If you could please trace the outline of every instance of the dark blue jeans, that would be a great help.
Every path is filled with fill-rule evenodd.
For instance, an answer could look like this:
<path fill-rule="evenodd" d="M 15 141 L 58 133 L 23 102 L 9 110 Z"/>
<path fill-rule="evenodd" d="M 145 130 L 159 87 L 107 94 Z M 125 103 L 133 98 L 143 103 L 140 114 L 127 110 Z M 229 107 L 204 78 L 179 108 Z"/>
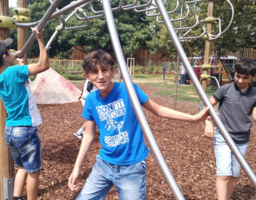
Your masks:
<path fill-rule="evenodd" d="M 185 84 L 185 74 L 181 74 L 181 75 L 180 79 L 178 83 Z"/>

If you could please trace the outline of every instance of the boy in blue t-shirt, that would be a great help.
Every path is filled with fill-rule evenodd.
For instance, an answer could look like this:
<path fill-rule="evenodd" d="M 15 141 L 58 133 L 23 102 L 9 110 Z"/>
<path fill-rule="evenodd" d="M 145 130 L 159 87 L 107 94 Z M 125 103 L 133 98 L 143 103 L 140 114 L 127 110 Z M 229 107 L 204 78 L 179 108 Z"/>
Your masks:
<path fill-rule="evenodd" d="M 149 151 L 144 142 L 144 136 L 132 106 L 126 89 L 124 83 L 115 83 L 110 80 L 115 74 L 114 62 L 109 54 L 102 50 L 96 50 L 88 53 L 83 62 L 83 67 L 85 71 L 85 77 L 93 83 L 98 89 L 97 91 L 90 93 L 87 97 L 82 116 L 87 120 L 87 124 L 80 149 L 73 172 L 69 178 L 69 186 L 71 190 L 78 190 L 78 179 L 83 161 L 94 139 L 96 127 L 98 127 L 100 134 L 100 141 L 102 148 L 96 158 L 96 162 L 89 177 L 77 199 L 104 199 L 113 184 L 116 188 L 120 199 L 133 200 L 141 200 L 146 199 L 146 161 Z M 208 115 L 209 108 L 204 109 L 203 111 L 193 116 L 188 114 L 183 113 L 161 106 L 149 99 L 147 95 L 135 84 L 133 84 L 141 105 L 152 112 L 156 115 L 161 117 L 196 123 L 204 120 Z"/>
<path fill-rule="evenodd" d="M 235 81 L 229 84 L 224 85 L 218 89 L 210 100 L 213 106 L 214 105 L 219 102 L 219 107 L 218 111 L 220 119 L 241 153 L 245 157 L 250 135 L 250 128 L 252 124 L 252 120 L 256 121 L 256 89 L 251 86 L 250 83 L 256 75 L 256 62 L 250 59 L 243 59 L 235 64 Z M 216 184 L 218 200 L 230 200 L 237 182 L 241 167 L 231 150 L 217 128 L 215 128 L 215 132 L 209 129 L 205 134 L 206 136 L 213 137 L 214 132 L 214 148 L 216 160 L 217 171 Z"/>
<path fill-rule="evenodd" d="M 31 200 L 37 200 L 39 178 L 41 162 L 41 145 L 37 127 L 42 123 L 41 117 L 29 86 L 28 81 L 29 76 L 35 75 L 48 69 L 49 67 L 49 63 L 47 53 L 43 41 L 43 30 L 39 32 L 36 28 L 32 31 L 36 33 L 40 51 L 39 62 L 31 65 L 24 65 L 25 57 L 17 58 L 10 53 L 10 46 L 13 41 L 10 37 L 0 43 L 0 96 L 5 106 L 8 116 L 6 120 L 5 137 L 6 142 L 12 154 L 14 161 L 18 168 L 15 178 L 13 196 L 13 200 L 21 200 L 25 183 L 27 179 L 27 198 Z M 19 66 L 13 66 L 15 58 L 17 59 Z"/>

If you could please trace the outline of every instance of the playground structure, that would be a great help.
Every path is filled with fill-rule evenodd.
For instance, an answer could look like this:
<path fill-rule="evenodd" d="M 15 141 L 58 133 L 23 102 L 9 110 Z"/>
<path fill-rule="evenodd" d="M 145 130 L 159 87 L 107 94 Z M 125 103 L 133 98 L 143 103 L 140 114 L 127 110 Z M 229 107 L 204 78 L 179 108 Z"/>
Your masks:
<path fill-rule="evenodd" d="M 127 66 L 129 70 L 130 74 L 130 77 L 133 78 L 134 78 L 135 68 L 134 70 L 135 66 L 135 58 L 127 58 Z"/>
<path fill-rule="evenodd" d="M 209 62 L 210 68 L 218 68 L 219 70 L 222 69 L 222 78 L 231 80 L 230 77 L 230 73 L 233 71 L 235 63 L 237 59 L 238 58 L 234 56 L 230 56 L 224 55 L 226 56 L 222 56 L 218 57 L 218 60 L 216 61 L 214 56 L 209 56 L 210 61 Z M 193 63 L 194 63 L 193 67 L 200 67 L 201 69 L 204 57 L 203 55 L 199 55 L 195 57 L 194 56 L 191 60 L 191 57 L 188 58 L 190 61 L 191 62 L 193 58 Z"/>
<path fill-rule="evenodd" d="M 123 5 L 123 0 L 120 0 L 120 3 L 118 7 L 112 8 L 109 0 L 103 0 L 101 3 L 104 9 L 100 11 L 95 11 L 92 4 L 93 0 L 82 0 L 76 1 L 60 10 L 55 10 L 61 1 L 62 0 L 55 0 L 51 5 L 41 20 L 37 22 L 27 23 L 22 23 L 16 22 L 16 26 L 19 27 L 25 28 L 37 26 L 40 31 L 44 27 L 48 20 L 54 19 L 60 16 L 62 22 L 56 29 L 46 46 L 47 50 L 50 47 L 51 43 L 58 33 L 63 30 L 74 30 L 82 28 L 88 28 L 90 24 L 90 20 L 99 17 L 105 17 L 106 19 L 111 39 L 119 66 L 133 107 L 144 134 L 148 141 L 157 163 L 174 197 L 181 200 L 185 199 L 171 173 L 164 159 L 154 138 L 150 128 L 140 105 L 130 77 L 121 47 L 115 25 L 112 11 L 119 10 L 135 10 L 135 12 L 146 12 L 148 16 L 156 17 L 159 23 L 164 23 L 180 57 L 193 83 L 193 84 L 205 106 L 209 106 L 212 118 L 232 151 L 254 186 L 256 186 L 256 177 L 247 163 L 235 145 L 219 118 L 207 97 L 195 74 L 183 49 L 179 40 L 185 41 L 189 39 L 197 39 L 201 37 L 206 37 L 206 49 L 204 61 L 202 78 L 204 79 L 203 86 L 205 88 L 206 81 L 209 76 L 205 73 L 209 67 L 209 53 L 211 45 L 210 41 L 217 39 L 227 30 L 232 22 L 234 14 L 233 7 L 229 0 L 225 1 L 230 4 L 232 12 L 231 20 L 229 24 L 223 32 L 221 28 L 221 20 L 208 15 L 209 17 L 200 21 L 198 16 L 193 13 L 189 6 L 190 3 L 199 3 L 206 0 L 200 0 L 185 2 L 178 0 L 175 10 L 167 12 L 164 5 L 167 1 L 157 0 L 153 1 L 142 0 L 140 5 L 137 5 L 138 0 L 135 0 L 134 3 L 127 5 Z M 185 19 L 190 13 L 192 13 L 195 17 L 196 22 L 193 26 L 189 27 L 176 28 L 177 31 L 188 30 L 178 38 L 171 22 Z M 179 6 L 180 3 L 187 8 L 187 14 L 182 18 L 170 20 L 169 14 L 175 12 Z M 86 20 L 86 25 L 77 27 L 72 27 L 66 28 L 65 23 L 75 15 L 80 20 Z M 33 33 L 24 46 L 18 56 L 23 56 L 27 51 L 35 39 L 35 33 Z M 202 25 L 202 33 L 198 36 L 188 36 L 191 31 L 199 24 Z M 211 25 L 213 21 L 219 22 L 219 32 L 215 35 L 211 35 Z M 82 8 L 89 5 L 91 9 L 96 15 L 88 16 L 87 15 Z M 74 10 L 66 19 L 61 15 L 72 10 Z M 209 0 L 209 8 L 213 8 L 213 1 Z M 151 12 L 157 9 L 159 13 L 153 13 Z M 207 22 L 207 28 L 201 24 Z M 163 21 L 158 20 L 160 15 Z M 83 18 L 79 16 L 78 13 L 82 14 Z M 4 114 L 0 117 L 3 118 Z M 212 15 L 212 10 L 210 12 Z"/>

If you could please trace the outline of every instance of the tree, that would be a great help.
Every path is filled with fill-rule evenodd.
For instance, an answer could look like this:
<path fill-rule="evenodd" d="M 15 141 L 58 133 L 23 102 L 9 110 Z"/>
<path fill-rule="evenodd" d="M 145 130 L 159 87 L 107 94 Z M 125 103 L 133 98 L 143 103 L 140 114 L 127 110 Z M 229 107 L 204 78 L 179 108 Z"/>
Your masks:
<path fill-rule="evenodd" d="M 63 58 L 70 58 L 72 52 L 72 48 L 74 47 L 81 51 L 86 53 L 94 49 L 103 49 L 109 53 L 113 52 L 113 49 L 110 38 L 105 17 L 98 18 L 90 20 L 90 28 L 60 32 L 51 45 L 50 56 L 57 55 Z M 113 12 L 116 26 L 120 41 L 125 55 L 132 56 L 137 51 L 139 47 L 146 47 L 146 41 L 151 39 L 149 28 L 149 23 L 146 18 L 145 13 L 137 13 L 131 10 L 127 11 L 120 10 Z M 28 3 L 33 14 L 32 21 L 36 21 L 41 19 L 46 10 L 49 6 L 48 0 L 30 0 Z M 56 20 L 51 20 L 45 28 L 44 38 L 46 43 L 54 32 L 57 25 Z M 79 20 L 73 17 L 67 22 L 66 27 L 71 27 L 85 25 L 87 22 L 83 20 Z M 37 44 L 35 42 L 29 50 L 29 56 L 31 57 L 38 56 Z M 93 8 L 98 11 L 102 9 L 102 5 L 97 2 L 99 1 L 93 1 Z M 84 10 L 88 16 L 94 15 L 89 6 L 85 6 Z M 70 0 L 63 0 L 58 8 L 60 9 L 72 1 Z M 117 7 L 121 0 L 111 0 L 112 7 Z M 125 0 L 125 5 L 133 2 L 133 0 Z M 66 17 L 71 13 L 63 15 Z"/>
<path fill-rule="evenodd" d="M 222 47 L 226 50 L 234 52 L 250 47 L 255 47 L 256 43 L 252 41 L 255 34 L 255 30 L 256 24 L 255 19 L 256 9 L 255 0 L 249 0 L 245 1 L 237 0 L 231 0 L 232 5 L 233 4 L 235 12 L 234 20 L 230 27 L 221 37 L 217 39 L 212 41 L 216 51 Z M 162 29 L 158 34 L 153 37 L 152 41 L 148 43 L 150 47 L 152 47 L 154 52 L 161 51 L 163 56 L 168 55 L 172 56 L 176 56 L 172 42 L 168 33 L 164 25 L 162 25 Z M 228 3 L 225 1 L 214 1 L 214 12 L 213 17 L 221 19 L 222 31 L 228 26 L 231 16 L 231 10 Z M 208 1 L 195 4 L 190 4 L 192 10 L 198 15 L 201 20 L 207 18 Z M 188 43 L 191 48 L 193 55 L 196 55 L 204 52 L 205 39 L 201 38 L 200 39 L 188 40 Z M 193 15 L 190 14 L 188 18 L 182 22 L 182 27 L 187 27 L 195 23 L 192 21 Z M 197 26 L 188 36 L 193 36 L 200 35 L 202 32 L 201 26 Z M 219 27 L 218 23 L 214 22 L 213 25 L 213 29 L 212 33 L 217 35 Z M 184 49 L 188 56 L 187 48 L 185 45 L 183 45 Z M 170 17 L 178 18 L 177 14 L 175 14 Z M 178 23 L 176 23 L 177 28 Z M 207 25 L 204 23 L 205 27 Z M 183 15 L 184 17 L 185 10 Z M 185 44 L 184 42 L 181 44 Z"/>

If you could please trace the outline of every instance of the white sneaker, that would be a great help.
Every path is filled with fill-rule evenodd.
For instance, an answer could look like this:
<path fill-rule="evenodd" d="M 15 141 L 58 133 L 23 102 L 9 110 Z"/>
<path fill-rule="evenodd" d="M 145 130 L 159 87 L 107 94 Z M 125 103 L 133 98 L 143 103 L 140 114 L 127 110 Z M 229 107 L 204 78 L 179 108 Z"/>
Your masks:
<path fill-rule="evenodd" d="M 78 139 L 82 140 L 84 132 L 80 133 L 78 130 L 77 132 L 73 133 Z"/>

